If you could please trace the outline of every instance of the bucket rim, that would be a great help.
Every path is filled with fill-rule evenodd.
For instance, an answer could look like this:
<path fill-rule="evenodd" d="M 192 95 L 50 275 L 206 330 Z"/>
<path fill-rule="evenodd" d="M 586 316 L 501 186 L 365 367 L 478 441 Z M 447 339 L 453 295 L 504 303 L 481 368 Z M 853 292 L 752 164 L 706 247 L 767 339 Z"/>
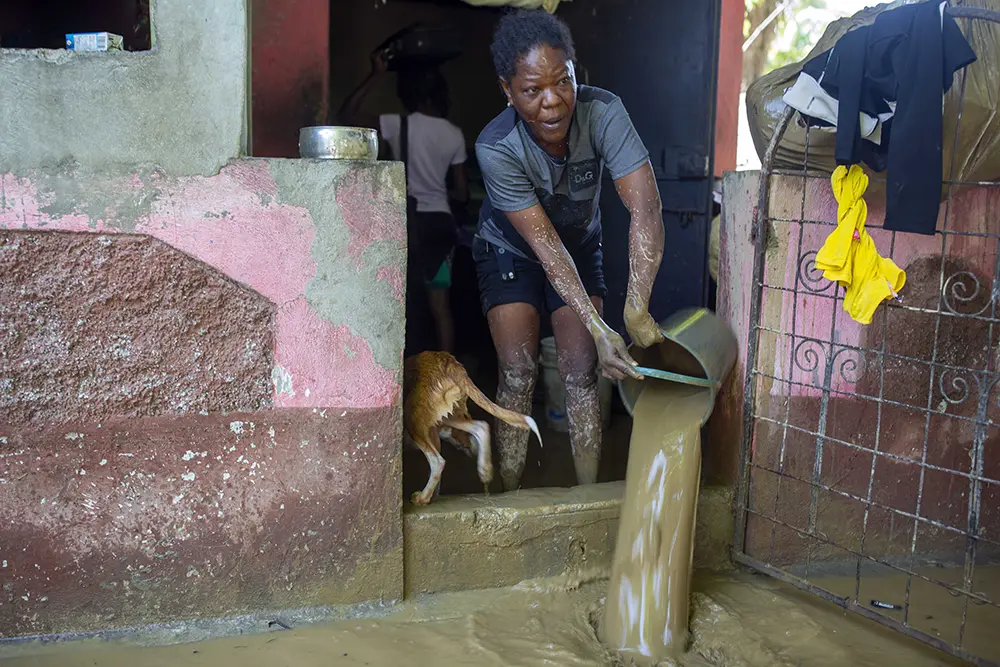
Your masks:
<path fill-rule="evenodd" d="M 672 315 L 661 321 L 657 325 L 665 340 L 683 349 L 699 367 L 704 377 L 699 377 L 646 367 L 639 367 L 639 372 L 646 378 L 683 384 L 704 388 L 710 391 L 714 399 L 718 396 L 738 354 L 736 347 L 738 343 L 726 324 L 714 311 L 704 307 L 688 307 L 679 309 Z M 713 320 L 729 333 L 732 346 L 732 362 L 723 362 L 724 367 L 715 370 L 721 370 L 720 377 L 712 377 L 714 368 L 719 364 L 712 364 L 698 348 L 683 342 L 684 332 L 706 317 Z M 627 378 L 617 383 L 618 393 L 627 412 L 631 416 L 634 406 L 630 402 L 626 386 L 645 381 Z M 630 351 L 636 347 L 634 343 L 629 346 Z"/>

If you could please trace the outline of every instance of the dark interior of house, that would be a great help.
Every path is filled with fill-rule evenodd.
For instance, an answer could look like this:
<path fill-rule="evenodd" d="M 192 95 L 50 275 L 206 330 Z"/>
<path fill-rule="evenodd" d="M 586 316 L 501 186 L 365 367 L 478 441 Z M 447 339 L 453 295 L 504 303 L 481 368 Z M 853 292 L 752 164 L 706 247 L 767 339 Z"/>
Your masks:
<path fill-rule="evenodd" d="M 0 4 L 0 45 L 4 48 L 33 49 L 60 49 L 65 46 L 67 34 L 98 32 L 107 32 L 122 36 L 125 51 L 142 51 L 151 49 L 150 0 L 34 0 L 30 2 L 20 2 L 16 0 L 6 0 Z"/>

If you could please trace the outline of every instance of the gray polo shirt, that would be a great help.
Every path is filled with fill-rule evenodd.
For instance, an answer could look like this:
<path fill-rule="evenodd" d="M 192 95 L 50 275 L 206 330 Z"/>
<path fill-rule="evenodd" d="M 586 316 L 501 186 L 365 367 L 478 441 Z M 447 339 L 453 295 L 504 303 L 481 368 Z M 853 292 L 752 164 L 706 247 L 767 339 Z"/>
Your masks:
<path fill-rule="evenodd" d="M 475 151 L 484 178 L 488 196 L 480 211 L 478 235 L 485 240 L 527 259 L 538 260 L 527 243 L 509 222 L 504 212 L 521 211 L 540 202 L 567 249 L 571 252 L 601 235 L 599 202 L 603 170 L 606 166 L 613 180 L 626 176 L 647 163 L 648 154 L 619 97 L 602 89 L 582 85 L 578 87 L 576 105 L 569 133 L 568 157 L 556 159 L 539 147 L 513 108 L 507 108 L 485 127 L 476 142 Z"/>

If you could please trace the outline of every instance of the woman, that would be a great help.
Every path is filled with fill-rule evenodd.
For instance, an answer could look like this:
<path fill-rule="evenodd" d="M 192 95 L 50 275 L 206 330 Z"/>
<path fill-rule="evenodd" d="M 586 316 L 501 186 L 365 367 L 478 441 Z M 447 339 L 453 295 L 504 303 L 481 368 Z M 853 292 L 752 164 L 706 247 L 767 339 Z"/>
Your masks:
<path fill-rule="evenodd" d="M 397 94 L 408 114 L 382 114 L 377 119 L 359 112 L 368 94 L 388 68 L 384 53 L 378 51 L 372 55 L 372 72 L 347 99 L 337 115 L 342 123 L 378 128 L 382 140 L 390 145 L 395 158 L 406 162 L 408 203 L 409 255 L 408 266 L 414 277 L 408 280 L 408 295 L 413 298 L 413 286 L 424 286 L 435 325 L 439 350 L 454 352 L 454 327 L 449 298 L 451 283 L 451 259 L 457 236 L 457 227 L 451 211 L 451 200 L 462 204 L 468 200 L 468 187 L 465 169 L 466 147 L 462 130 L 446 119 L 449 108 L 448 88 L 442 74 L 435 67 L 414 67 L 401 69 L 397 79 Z M 412 324 L 415 313 L 410 312 L 406 318 Z M 447 183 L 450 177 L 452 185 L 450 193 Z M 405 135 L 406 147 L 401 144 Z"/>
<path fill-rule="evenodd" d="M 558 351 L 559 370 L 565 384 L 571 441 L 578 484 L 595 483 L 602 442 L 597 367 L 612 380 L 640 376 L 622 338 L 602 320 L 602 305 L 607 292 L 603 275 L 601 226 L 599 204 L 602 171 L 607 168 L 630 215 L 630 270 L 624 319 L 632 340 L 644 348 L 663 339 L 648 311 L 650 293 L 662 256 L 664 236 L 659 195 L 647 153 L 618 97 L 602 89 L 577 85 L 574 70 L 574 47 L 567 25 L 543 11 L 516 11 L 500 19 L 492 46 L 493 61 L 508 108 L 487 125 L 476 142 L 476 153 L 489 195 L 482 209 L 474 247 L 482 304 L 500 360 L 499 404 L 509 409 L 529 413 L 537 369 L 540 314 L 550 313 Z M 495 436 L 501 459 L 501 477 L 506 490 L 518 488 L 526 457 L 527 434 L 498 423 Z"/>

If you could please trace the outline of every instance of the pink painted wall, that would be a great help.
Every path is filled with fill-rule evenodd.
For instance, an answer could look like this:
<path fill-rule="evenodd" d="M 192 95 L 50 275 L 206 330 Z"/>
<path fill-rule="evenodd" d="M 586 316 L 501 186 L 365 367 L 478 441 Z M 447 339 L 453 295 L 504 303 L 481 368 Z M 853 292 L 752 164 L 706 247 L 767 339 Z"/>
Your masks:
<path fill-rule="evenodd" d="M 703 461 L 703 469 L 706 480 L 714 484 L 735 485 L 739 477 L 738 460 L 740 441 L 742 436 L 743 386 L 746 369 L 746 359 L 750 288 L 752 281 L 753 248 L 749 241 L 751 212 L 758 181 L 756 172 L 726 172 L 723 182 L 723 200 L 720 230 L 719 273 L 716 312 L 730 327 L 738 341 L 737 359 L 733 369 L 720 391 L 715 409 L 707 425 Z"/>
<path fill-rule="evenodd" d="M 746 364 L 754 249 L 750 241 L 750 232 L 758 195 L 759 172 L 736 172 L 726 175 L 720 245 L 720 285 L 718 311 L 736 333 L 739 340 L 739 356 L 733 377 L 740 376 L 738 386 L 732 383 L 731 394 L 739 393 L 742 402 L 742 385 Z M 806 179 L 804 199 L 802 177 L 773 176 L 770 213 L 777 243 L 767 254 L 767 283 L 772 286 L 794 288 L 799 265 L 799 251 L 813 255 L 821 247 L 836 221 L 837 207 L 829 181 L 824 177 Z M 801 288 L 797 298 L 787 291 L 766 290 L 763 307 L 772 328 L 804 337 L 827 340 L 833 335 L 838 345 L 863 346 L 865 333 L 872 330 L 853 321 L 842 309 L 843 301 L 813 296 Z M 988 231 L 995 217 L 996 193 L 988 188 L 970 188 L 957 192 L 950 204 L 949 229 L 959 233 L 948 238 L 947 257 L 960 258 L 981 275 L 992 276 L 995 250 L 978 235 Z M 891 250 L 894 261 L 904 269 L 922 258 L 941 258 L 942 237 L 910 234 L 892 234 L 879 228 L 884 220 L 884 201 L 878 192 L 867 197 L 869 231 L 881 253 L 888 256 Z M 789 388 L 793 395 L 818 396 L 821 378 L 798 367 L 789 368 L 790 341 L 784 340 L 774 350 L 774 374 L 799 383 Z M 911 276 L 902 295 L 905 303 L 915 287 L 925 292 L 928 276 Z M 832 389 L 846 393 L 856 391 L 856 383 L 836 376 Z M 813 270 L 808 272 L 816 289 L 825 288 L 829 283 Z M 939 213 L 939 229 L 943 227 L 946 208 L 943 204 Z M 954 281 L 949 285 L 960 293 L 972 283 L 956 285 Z M 796 224 L 797 219 L 826 224 Z M 961 300 L 952 297 L 952 302 L 961 306 Z M 828 298 L 833 289 L 822 290 Z M 782 393 L 776 385 L 771 391 Z M 798 309 L 792 309 L 798 298 Z"/>
<path fill-rule="evenodd" d="M 801 337 L 827 341 L 833 336 L 838 345 L 865 347 L 873 327 L 882 322 L 878 317 L 868 326 L 857 323 L 843 309 L 843 292 L 836 303 L 831 297 L 835 291 L 810 264 L 800 265 L 800 253 L 809 253 L 810 262 L 836 224 L 837 206 L 828 178 L 810 178 L 805 184 L 804 211 L 802 178 L 778 177 L 774 180 L 771 211 L 780 245 L 768 256 L 768 284 L 792 288 L 796 285 L 796 274 L 803 276 L 797 298 L 788 292 L 766 291 L 764 309 L 781 308 L 780 330 Z M 993 211 L 1000 204 L 990 188 L 958 191 L 949 206 L 940 207 L 938 229 L 945 229 L 945 212 L 950 210 L 948 229 L 958 234 L 948 237 L 946 256 L 961 260 L 968 269 L 990 280 L 992 276 L 996 253 L 992 243 L 983 241 L 982 234 L 992 233 Z M 880 253 L 891 258 L 904 270 L 922 258 L 935 258 L 939 265 L 942 252 L 942 237 L 913 234 L 893 234 L 880 228 L 885 218 L 884 199 L 877 194 L 865 198 L 868 205 L 867 228 Z M 817 371 L 804 370 L 796 364 L 788 369 L 791 341 L 785 336 L 775 353 L 775 374 L 797 383 L 790 388 L 793 395 L 819 396 L 822 380 Z M 914 291 L 926 292 L 928 278 L 937 283 L 938 276 L 910 276 L 909 286 L 901 293 L 904 305 L 912 303 Z M 957 286 L 953 279 L 945 296 L 960 313 L 966 295 L 961 291 L 973 283 Z M 838 373 L 831 388 L 836 392 L 852 393 L 858 390 L 856 383 Z M 803 219 L 813 223 L 804 225 L 785 221 Z M 818 291 L 818 296 L 809 292 L 804 283 Z M 922 305 L 937 309 L 937 301 Z M 930 290 L 936 294 L 936 284 Z"/>
<path fill-rule="evenodd" d="M 45 196 L 30 177 L 0 174 L 0 229 L 145 234 L 161 240 L 262 295 L 277 305 L 275 373 L 292 378 L 294 394 L 275 386 L 274 404 L 278 407 L 382 407 L 392 405 L 399 390 L 398 369 L 375 363 L 369 342 L 348 327 L 322 319 L 309 304 L 305 291 L 318 272 L 312 248 L 316 240 L 316 223 L 306 207 L 279 202 L 279 188 L 266 160 L 237 160 L 212 177 L 169 178 L 161 174 L 115 178 L 110 187 L 142 194 L 154 190 L 157 194 L 148 212 L 122 226 L 111 209 L 97 218 L 84 211 L 88 202 L 80 202 L 77 209 L 54 215 L 46 212 Z M 398 215 L 371 218 L 372 179 L 349 176 L 338 198 L 348 233 L 347 255 L 359 262 L 370 244 L 387 240 L 402 249 L 406 232 Z M 398 277 L 402 267 L 393 263 L 378 266 L 375 271 L 391 284 L 391 296 L 402 303 Z"/>
<path fill-rule="evenodd" d="M 767 250 L 756 383 L 758 388 L 751 451 L 755 466 L 751 478 L 751 505 L 759 514 L 750 514 L 746 547 L 752 556 L 785 564 L 806 558 L 840 560 L 859 550 L 864 536 L 866 554 L 881 558 L 909 552 L 916 534 L 916 554 L 945 560 L 963 557 L 972 486 L 969 476 L 981 395 L 987 397 L 983 469 L 986 480 L 1000 480 L 1000 411 L 987 368 L 995 369 L 995 327 L 990 327 L 998 249 L 993 237 L 1000 201 L 1000 188 L 972 187 L 956 190 L 949 203 L 941 207 L 938 229 L 953 232 L 946 236 L 894 235 L 878 228 L 885 216 L 882 195 L 876 191 L 867 196 L 869 230 L 879 250 L 908 272 L 908 283 L 901 293 L 903 308 L 881 305 L 871 325 L 861 326 L 847 316 L 829 284 L 809 263 L 834 226 L 837 206 L 827 177 L 772 176 L 770 213 L 774 244 Z M 752 290 L 753 249 L 749 240 L 759 173 L 730 173 L 724 180 L 723 226 L 721 231 L 719 311 L 740 338 L 740 358 L 710 424 L 709 446 L 729 464 L 719 464 L 732 484 L 740 471 L 737 452 L 743 433 L 743 399 Z M 983 482 L 979 535 L 1000 535 L 1000 483 Z M 825 405 L 822 387 L 832 342 L 834 358 L 831 391 Z M 815 529 L 823 540 L 806 537 L 813 498 L 817 498 Z M 833 488 L 811 495 L 810 485 L 818 471 L 820 484 Z M 822 461 L 816 461 L 817 440 L 822 441 Z M 981 548 L 992 553 L 996 548 L 983 542 Z M 943 296 L 943 315 L 936 314 Z M 921 470 L 921 460 L 934 467 Z M 768 516 L 793 528 L 770 522 Z"/>
<path fill-rule="evenodd" d="M 234 616 L 269 609 L 311 609 L 402 597 L 402 564 L 400 404 L 404 317 L 405 205 L 402 168 L 399 164 L 240 159 L 210 177 L 175 177 L 153 170 L 98 174 L 69 168 L 0 174 L 0 329 L 4 350 L 0 363 L 0 457 L 0 553 L 4 554 L 0 637 L 85 632 Z M 238 631 L 267 630 L 252 624 Z"/>

